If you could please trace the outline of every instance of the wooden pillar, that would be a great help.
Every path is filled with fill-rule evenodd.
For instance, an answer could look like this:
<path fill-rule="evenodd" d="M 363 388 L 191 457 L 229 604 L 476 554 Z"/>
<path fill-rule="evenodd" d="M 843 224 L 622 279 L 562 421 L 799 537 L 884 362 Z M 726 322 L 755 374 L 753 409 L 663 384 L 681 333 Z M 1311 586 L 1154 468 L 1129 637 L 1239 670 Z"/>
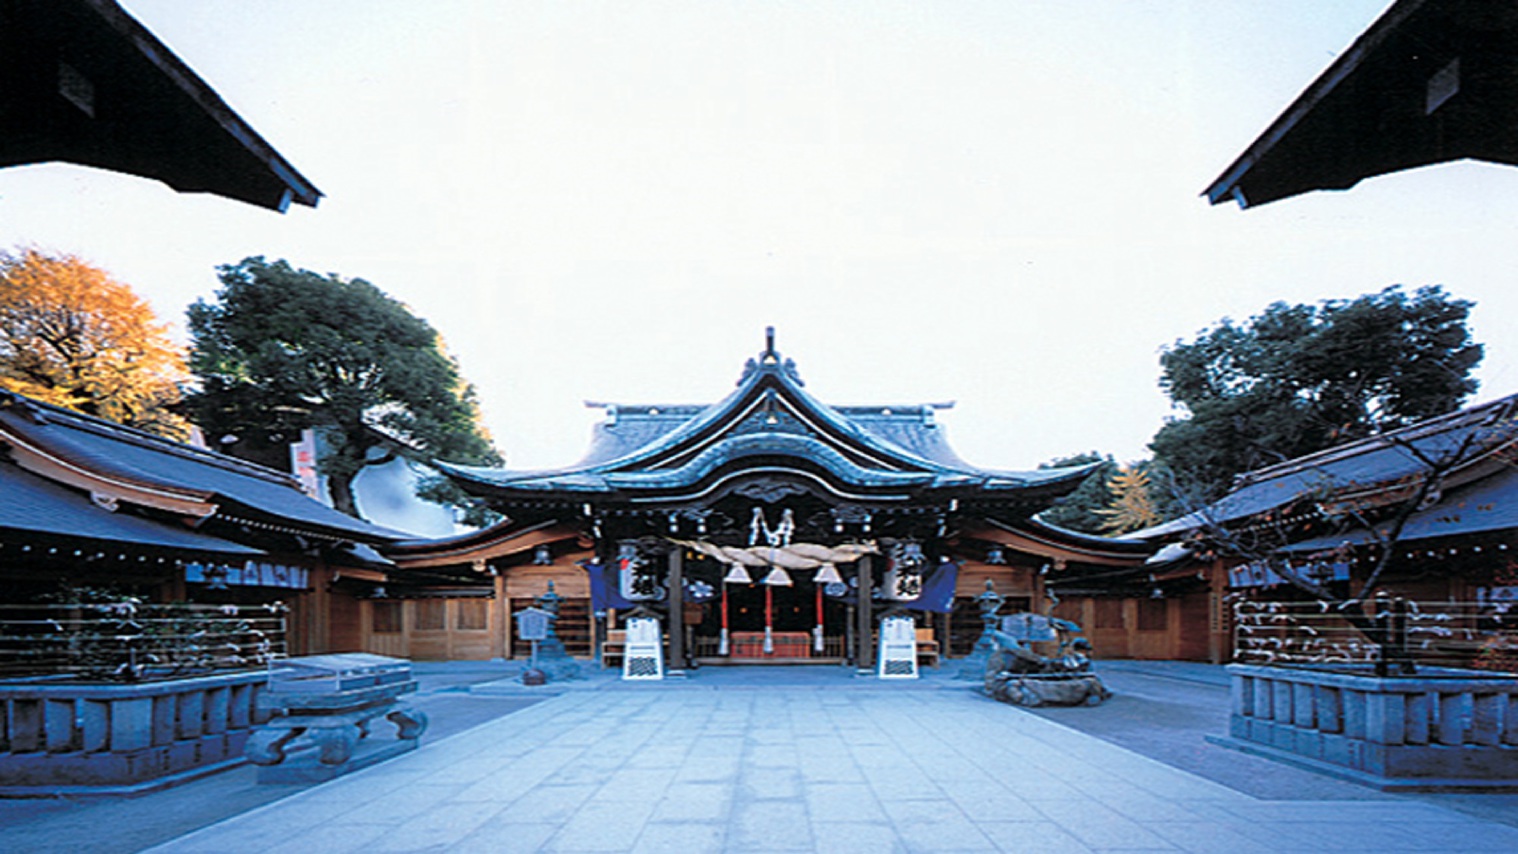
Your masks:
<path fill-rule="evenodd" d="M 1222 664 L 1232 661 L 1233 645 L 1233 619 L 1227 595 L 1229 591 L 1229 572 L 1219 558 L 1206 569 L 1209 592 L 1209 661 L 1214 664 Z"/>
<path fill-rule="evenodd" d="M 511 640 L 512 624 L 509 601 L 507 597 L 505 575 L 498 571 L 493 577 L 494 596 L 491 603 L 490 617 L 487 624 L 492 629 L 490 655 L 492 659 L 511 659 Z"/>
<path fill-rule="evenodd" d="M 673 545 L 668 552 L 668 574 L 669 604 L 668 649 L 669 655 L 667 667 L 672 670 L 683 671 L 685 667 L 684 633 L 683 580 L 683 549 L 677 545 Z"/>
<path fill-rule="evenodd" d="M 333 571 L 325 563 L 308 568 L 308 582 L 310 590 L 294 597 L 301 605 L 301 624 L 299 628 L 300 654 L 315 654 L 333 651 L 330 629 L 332 605 L 329 587 L 332 582 Z M 292 655 L 298 651 L 292 648 Z"/>
<path fill-rule="evenodd" d="M 858 606 L 856 610 L 857 623 L 855 635 L 856 644 L 855 667 L 860 670 L 871 670 L 874 666 L 874 644 L 872 594 L 873 562 L 871 555 L 863 555 L 857 563 L 858 586 L 857 584 Z"/>

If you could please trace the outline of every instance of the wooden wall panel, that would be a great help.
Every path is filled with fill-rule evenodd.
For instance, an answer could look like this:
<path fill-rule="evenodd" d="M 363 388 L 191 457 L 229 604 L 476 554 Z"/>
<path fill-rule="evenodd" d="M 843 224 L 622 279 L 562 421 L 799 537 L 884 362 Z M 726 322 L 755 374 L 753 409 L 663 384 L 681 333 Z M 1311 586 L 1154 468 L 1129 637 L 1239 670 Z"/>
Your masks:
<path fill-rule="evenodd" d="M 329 624 L 328 647 L 331 652 L 351 652 L 365 649 L 363 638 L 363 620 L 359 600 L 345 593 L 334 593 L 329 596 Z"/>
<path fill-rule="evenodd" d="M 1207 661 L 1211 659 L 1210 625 L 1212 609 L 1210 603 L 1211 591 L 1199 591 L 1182 597 L 1173 602 L 1177 612 L 1174 621 L 1174 645 L 1172 657 L 1183 660 L 1198 661 Z"/>
<path fill-rule="evenodd" d="M 414 631 L 409 634 L 409 658 L 414 660 L 435 661 L 449 660 L 450 653 L 449 633 L 445 631 Z"/>
<path fill-rule="evenodd" d="M 974 597 L 984 592 L 986 579 L 992 581 L 998 594 L 1008 598 L 1018 596 L 1034 598 L 1037 587 L 1036 573 L 1023 568 L 1001 565 L 986 564 L 974 561 L 966 561 L 959 571 L 955 591 L 956 597 Z"/>
<path fill-rule="evenodd" d="M 591 556 L 590 552 L 562 555 L 552 565 L 544 566 L 524 565 L 505 569 L 505 584 L 506 596 L 511 599 L 534 598 L 546 594 L 548 581 L 553 580 L 557 594 L 566 598 L 589 599 L 589 582 L 587 572 L 574 563 L 578 559 Z"/>
<path fill-rule="evenodd" d="M 391 632 L 375 632 L 375 600 L 364 600 L 360 602 L 363 651 L 375 654 L 409 659 L 410 653 L 406 629 L 408 609 L 402 608 L 398 611 L 402 616 L 401 631 Z M 383 604 L 388 606 L 393 603 L 381 600 Z"/>

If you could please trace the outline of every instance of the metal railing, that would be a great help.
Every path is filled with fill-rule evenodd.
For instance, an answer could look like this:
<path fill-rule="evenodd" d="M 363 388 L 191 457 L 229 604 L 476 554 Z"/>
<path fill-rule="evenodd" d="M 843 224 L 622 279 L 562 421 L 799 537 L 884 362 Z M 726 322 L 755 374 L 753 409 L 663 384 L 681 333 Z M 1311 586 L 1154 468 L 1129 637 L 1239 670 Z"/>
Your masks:
<path fill-rule="evenodd" d="M 1373 670 L 1379 675 L 1411 672 L 1420 668 L 1447 668 L 1518 672 L 1518 602 L 1432 602 L 1377 596 L 1369 600 L 1341 606 L 1334 603 L 1240 600 L 1233 604 L 1234 661 L 1251 664 L 1341 666 Z"/>
<path fill-rule="evenodd" d="M 0 678 L 64 675 L 93 680 L 131 682 L 261 666 L 286 655 L 286 607 L 282 604 L 246 606 L 232 605 L 148 604 L 132 599 L 78 604 L 0 605 Z"/>

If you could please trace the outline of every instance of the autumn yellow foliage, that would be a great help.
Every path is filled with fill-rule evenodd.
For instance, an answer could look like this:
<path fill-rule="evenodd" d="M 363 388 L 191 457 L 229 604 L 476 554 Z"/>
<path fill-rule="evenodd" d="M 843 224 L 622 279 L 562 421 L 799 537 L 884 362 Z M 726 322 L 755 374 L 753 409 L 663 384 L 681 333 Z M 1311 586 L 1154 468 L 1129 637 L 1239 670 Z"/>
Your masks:
<path fill-rule="evenodd" d="M 1148 474 L 1138 467 L 1123 467 L 1109 480 L 1108 487 L 1113 497 L 1112 504 L 1095 512 L 1107 518 L 1102 527 L 1104 531 L 1114 534 L 1126 533 L 1158 524 L 1162 518 L 1150 494 L 1151 483 Z"/>
<path fill-rule="evenodd" d="M 166 409 L 180 399 L 179 385 L 187 378 L 183 349 L 175 344 L 148 304 L 129 288 L 101 269 L 69 254 L 48 254 L 33 247 L 0 254 L 0 388 L 24 394 L 42 401 L 177 438 L 188 435 L 188 422 Z"/>

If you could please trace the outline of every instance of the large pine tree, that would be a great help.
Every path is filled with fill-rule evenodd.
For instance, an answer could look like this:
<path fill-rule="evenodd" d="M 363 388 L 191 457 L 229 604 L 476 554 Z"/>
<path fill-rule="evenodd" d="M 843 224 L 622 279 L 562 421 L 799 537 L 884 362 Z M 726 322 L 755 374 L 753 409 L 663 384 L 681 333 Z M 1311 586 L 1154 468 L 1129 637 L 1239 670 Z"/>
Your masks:
<path fill-rule="evenodd" d="M 1438 286 L 1424 287 L 1409 295 L 1396 285 L 1375 294 L 1314 305 L 1274 304 L 1242 325 L 1226 319 L 1188 343 L 1179 342 L 1163 351 L 1161 385 L 1182 415 L 1165 424 L 1150 443 L 1155 456 L 1195 503 L 1222 495 L 1237 474 L 1452 411 L 1477 389 L 1471 373 L 1483 356 L 1483 347 L 1472 342 L 1466 323 L 1473 303 L 1451 297 Z"/>
<path fill-rule="evenodd" d="M 198 423 L 214 435 L 251 432 L 291 436 L 306 428 L 321 428 L 328 449 L 317 465 L 327 477 L 333 506 L 357 516 L 352 482 L 366 466 L 387 463 L 397 455 L 424 461 L 439 459 L 472 464 L 498 463 L 500 458 L 480 424 L 474 394 L 431 326 L 378 288 L 364 280 L 319 274 L 257 257 L 217 268 L 222 285 L 214 302 L 198 301 L 188 310 L 193 343 L 190 364 L 202 387 L 187 400 Z"/>

